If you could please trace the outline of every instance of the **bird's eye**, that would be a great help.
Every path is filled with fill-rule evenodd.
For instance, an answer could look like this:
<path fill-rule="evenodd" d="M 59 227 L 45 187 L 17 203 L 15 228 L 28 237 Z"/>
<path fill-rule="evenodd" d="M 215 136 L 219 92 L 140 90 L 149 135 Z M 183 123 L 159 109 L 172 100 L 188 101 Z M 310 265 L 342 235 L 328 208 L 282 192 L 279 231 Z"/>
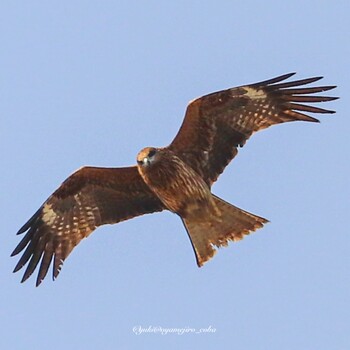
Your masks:
<path fill-rule="evenodd" d="M 148 157 L 152 157 L 156 154 L 156 150 L 154 149 L 153 149 L 149 151 Z"/>

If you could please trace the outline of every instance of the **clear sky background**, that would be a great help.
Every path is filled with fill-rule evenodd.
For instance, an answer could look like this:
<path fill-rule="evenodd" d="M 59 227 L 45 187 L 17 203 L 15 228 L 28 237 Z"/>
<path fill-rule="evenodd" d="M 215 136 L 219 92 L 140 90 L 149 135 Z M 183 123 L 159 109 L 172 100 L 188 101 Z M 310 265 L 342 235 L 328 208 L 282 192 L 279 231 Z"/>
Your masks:
<path fill-rule="evenodd" d="M 255 349 L 332 349 L 337 350 L 350 348 L 349 171 L 349 107 L 350 6 L 348 1 L 92 1 L 3 1 L 0 5 L 0 90 L 1 214 L 0 275 L 2 283 L 0 294 L 0 349 Z M 11 274 L 17 259 L 9 256 L 20 239 L 15 233 L 67 176 L 82 165 L 121 166 L 134 164 L 137 151 L 146 146 L 164 146 L 171 142 L 181 123 L 188 101 L 209 92 L 266 79 L 293 71 L 299 72 L 297 78 L 324 75 L 323 84 L 339 86 L 331 93 L 342 99 L 322 105 L 337 110 L 337 114 L 321 116 L 322 124 L 292 123 L 274 127 L 255 135 L 246 145 L 213 187 L 213 192 L 228 201 L 272 221 L 265 228 L 239 242 L 221 250 L 212 261 L 198 270 L 189 240 L 179 218 L 168 212 L 140 217 L 117 225 L 101 227 L 78 246 L 66 261 L 59 277 L 54 283 L 49 276 L 39 288 L 34 288 L 35 278 L 20 285 L 21 273 Z M 132 329 L 137 326 L 171 328 L 213 328 L 215 332 L 204 334 L 135 334 Z"/>

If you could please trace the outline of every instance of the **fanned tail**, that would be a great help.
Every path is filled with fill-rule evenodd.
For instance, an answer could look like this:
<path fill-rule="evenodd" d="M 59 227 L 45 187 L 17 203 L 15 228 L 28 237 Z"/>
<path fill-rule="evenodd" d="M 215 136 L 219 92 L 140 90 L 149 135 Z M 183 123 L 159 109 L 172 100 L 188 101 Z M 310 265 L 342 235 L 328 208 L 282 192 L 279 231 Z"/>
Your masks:
<path fill-rule="evenodd" d="M 220 215 L 218 216 L 213 215 L 207 218 L 207 220 L 197 221 L 192 220 L 189 218 L 184 218 L 182 219 L 190 239 L 196 256 L 197 264 L 200 267 L 206 262 L 213 257 L 216 251 L 214 247 L 228 246 L 229 241 L 239 241 L 246 235 L 262 227 L 268 220 L 245 211 L 228 203 L 215 196 L 213 196 L 214 201 Z"/>

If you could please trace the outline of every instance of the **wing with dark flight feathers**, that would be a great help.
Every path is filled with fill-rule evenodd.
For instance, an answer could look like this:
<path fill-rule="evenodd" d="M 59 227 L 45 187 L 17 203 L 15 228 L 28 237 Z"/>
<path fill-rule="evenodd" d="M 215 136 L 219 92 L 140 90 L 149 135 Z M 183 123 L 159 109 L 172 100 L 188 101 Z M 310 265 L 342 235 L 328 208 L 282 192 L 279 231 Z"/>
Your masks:
<path fill-rule="evenodd" d="M 24 237 L 13 252 L 12 256 L 24 251 L 14 270 L 16 272 L 28 263 L 22 281 L 23 283 L 33 272 L 39 263 L 40 266 L 36 284 L 38 286 L 44 278 L 52 261 L 53 261 L 53 278 L 57 277 L 63 262 L 77 244 L 97 227 L 104 224 L 112 224 L 144 214 L 163 210 L 164 206 L 143 181 L 136 167 L 114 168 L 83 167 L 71 175 L 48 199 L 25 225 L 19 230 L 18 234 L 26 233 Z"/>
<path fill-rule="evenodd" d="M 290 73 L 276 78 L 249 85 L 238 87 L 217 92 L 204 96 L 193 101 L 188 106 L 183 123 L 177 135 L 168 148 L 177 153 L 181 158 L 201 175 L 209 186 L 213 183 L 232 159 L 236 156 L 239 147 L 243 146 L 247 140 L 253 133 L 275 124 L 299 120 L 303 121 L 318 122 L 318 120 L 304 113 L 334 113 L 334 111 L 312 106 L 308 103 L 331 101 L 338 97 L 316 96 L 312 95 L 332 89 L 336 86 L 300 87 L 320 80 L 323 77 L 317 77 L 288 82 L 281 82 L 296 73 Z"/>

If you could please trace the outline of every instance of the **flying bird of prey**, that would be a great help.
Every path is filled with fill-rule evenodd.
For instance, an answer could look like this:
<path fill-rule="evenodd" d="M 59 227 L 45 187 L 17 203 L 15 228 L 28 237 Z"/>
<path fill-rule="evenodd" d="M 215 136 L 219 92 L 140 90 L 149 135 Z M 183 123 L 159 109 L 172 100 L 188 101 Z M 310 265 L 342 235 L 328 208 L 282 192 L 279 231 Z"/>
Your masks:
<path fill-rule="evenodd" d="M 100 225 L 117 223 L 144 214 L 169 210 L 179 216 L 183 222 L 193 247 L 198 267 L 201 266 L 216 253 L 215 247 L 227 246 L 228 242 L 241 240 L 244 236 L 263 226 L 267 220 L 229 204 L 211 193 L 211 186 L 252 134 L 275 124 L 293 121 L 319 122 L 315 118 L 304 113 L 334 113 L 334 111 L 312 106 L 308 104 L 333 100 L 337 97 L 312 95 L 335 88 L 333 86 L 301 87 L 322 79 L 317 77 L 287 82 L 282 82 L 296 73 L 290 73 L 269 80 L 212 93 L 194 100 L 188 105 L 183 123 L 178 133 L 169 146 L 162 148 L 146 147 L 137 154 L 137 166 L 117 168 L 82 167 L 66 179 L 61 185 L 18 232 L 25 235 L 13 252 L 12 256 L 24 251 L 15 268 L 14 273 L 27 264 L 22 283 L 31 275 L 39 264 L 39 269 L 36 283 L 37 287 L 46 276 L 49 266 L 53 264 L 53 280 L 57 277 L 64 261 L 79 242 L 90 234 Z"/>

